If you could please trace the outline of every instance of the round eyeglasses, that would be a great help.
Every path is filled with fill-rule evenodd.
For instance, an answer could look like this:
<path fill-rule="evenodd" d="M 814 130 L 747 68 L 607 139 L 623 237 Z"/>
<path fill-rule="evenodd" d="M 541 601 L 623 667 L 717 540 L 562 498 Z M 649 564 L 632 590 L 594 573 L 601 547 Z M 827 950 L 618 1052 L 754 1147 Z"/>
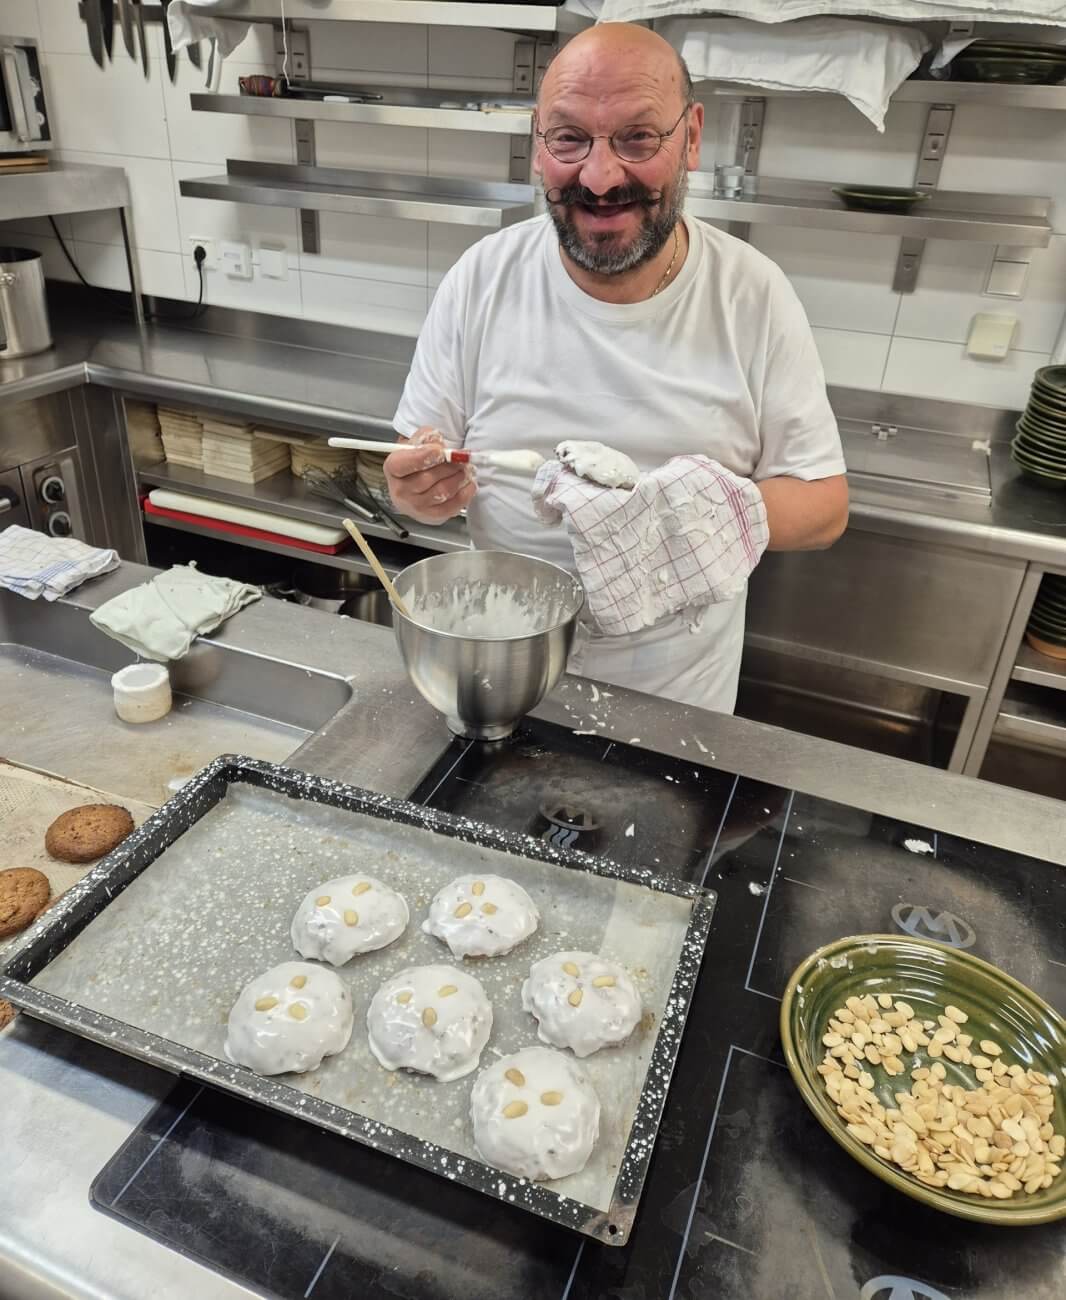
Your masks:
<path fill-rule="evenodd" d="M 563 163 L 576 164 L 589 156 L 594 140 L 606 138 L 614 155 L 627 162 L 638 163 L 648 161 L 660 151 L 666 139 L 672 136 L 692 105 L 687 104 L 669 131 L 661 132 L 647 125 L 628 125 L 609 135 L 592 135 L 574 126 L 558 126 L 536 133 L 552 156 Z"/>

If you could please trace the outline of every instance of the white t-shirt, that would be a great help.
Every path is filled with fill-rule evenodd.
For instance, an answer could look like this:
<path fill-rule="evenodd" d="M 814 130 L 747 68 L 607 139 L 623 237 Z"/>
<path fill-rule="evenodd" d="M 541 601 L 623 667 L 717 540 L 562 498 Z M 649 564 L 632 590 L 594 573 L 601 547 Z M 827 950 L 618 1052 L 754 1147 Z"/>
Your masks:
<path fill-rule="evenodd" d="M 655 297 L 633 304 L 609 304 L 590 297 L 568 276 L 551 219 L 543 214 L 481 240 L 462 256 L 440 284 L 423 328 L 393 426 L 404 436 L 427 424 L 440 430 L 449 444 L 475 449 L 533 449 L 546 457 L 565 438 L 597 439 L 625 453 L 647 471 L 680 454 L 704 454 L 754 481 L 784 475 L 810 481 L 846 472 L 836 422 L 826 396 L 823 372 L 803 309 L 781 269 L 749 245 L 700 221 L 685 218 L 690 240 L 686 260 L 673 282 Z M 744 627 L 744 597 L 708 608 L 693 629 L 690 616 L 678 614 L 636 634 L 607 638 L 582 623 L 576 636 L 568 671 L 706 708 L 732 712 L 735 702 Z M 528 476 L 480 469 L 479 489 L 466 513 L 474 546 L 532 554 L 574 570 L 573 550 L 563 526 L 549 528 L 534 517 Z"/>

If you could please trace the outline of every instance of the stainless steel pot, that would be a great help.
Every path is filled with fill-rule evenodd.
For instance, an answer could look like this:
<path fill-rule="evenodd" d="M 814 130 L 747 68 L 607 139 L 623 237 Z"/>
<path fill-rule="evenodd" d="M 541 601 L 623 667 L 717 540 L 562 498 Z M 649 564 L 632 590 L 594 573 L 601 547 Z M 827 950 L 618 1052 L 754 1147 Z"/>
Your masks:
<path fill-rule="evenodd" d="M 483 740 L 499 740 L 512 733 L 519 720 L 539 703 L 563 673 L 584 599 L 583 588 L 571 574 L 551 563 L 508 552 L 466 551 L 432 556 L 406 568 L 393 580 L 401 599 L 417 604 L 419 598 L 468 586 L 491 584 L 525 593 L 554 612 L 534 634 L 494 637 L 462 635 L 439 630 L 393 611 L 393 627 L 406 668 L 417 690 L 446 717 L 449 728 L 458 735 Z"/>
<path fill-rule="evenodd" d="M 50 348 L 52 344 L 47 308 L 44 276 L 41 255 L 34 250 L 0 245 L 0 360 L 24 357 Z"/>
<path fill-rule="evenodd" d="M 391 602 L 387 593 L 380 586 L 375 590 L 368 590 L 344 601 L 339 611 L 343 615 L 373 624 L 384 626 L 392 626 L 393 622 Z"/>

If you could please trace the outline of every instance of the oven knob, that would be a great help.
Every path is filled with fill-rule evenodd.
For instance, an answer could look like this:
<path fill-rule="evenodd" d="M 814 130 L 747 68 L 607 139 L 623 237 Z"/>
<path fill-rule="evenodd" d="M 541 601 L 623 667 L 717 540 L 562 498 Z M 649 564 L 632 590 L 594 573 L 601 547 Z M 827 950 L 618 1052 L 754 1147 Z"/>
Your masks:
<path fill-rule="evenodd" d="M 58 511 L 49 516 L 47 522 L 47 529 L 51 535 L 59 537 L 69 537 L 72 533 L 72 524 L 69 514 L 63 511 Z"/>
<path fill-rule="evenodd" d="M 66 494 L 63 479 L 56 475 L 51 475 L 43 480 L 39 488 L 41 499 L 48 504 L 55 504 L 63 500 Z"/>
<path fill-rule="evenodd" d="M 9 488 L 0 486 L 0 515 L 9 512 L 15 508 L 20 504 L 20 500 L 17 494 Z"/>

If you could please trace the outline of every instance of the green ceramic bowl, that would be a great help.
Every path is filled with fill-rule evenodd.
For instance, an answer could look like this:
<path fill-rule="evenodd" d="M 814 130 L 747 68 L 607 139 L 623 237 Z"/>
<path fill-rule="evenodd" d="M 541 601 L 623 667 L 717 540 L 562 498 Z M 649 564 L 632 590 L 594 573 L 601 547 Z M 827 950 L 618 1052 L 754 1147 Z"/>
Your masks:
<path fill-rule="evenodd" d="M 1027 413 L 1031 411 L 1043 419 L 1053 423 L 1066 423 L 1066 401 L 1061 402 L 1049 396 L 1046 390 L 1039 389 L 1034 386 L 1030 394 L 1026 410 Z"/>
<path fill-rule="evenodd" d="M 1018 423 L 1016 441 L 1023 447 L 1031 451 L 1034 455 L 1056 461 L 1066 460 L 1066 434 L 1061 438 L 1056 438 L 1036 430 L 1024 420 Z"/>
<path fill-rule="evenodd" d="M 1066 443 L 1066 413 L 1061 417 L 1050 415 L 1045 415 L 1030 403 L 1022 413 L 1021 418 L 1022 424 L 1030 425 L 1038 433 L 1050 434 L 1051 438 L 1059 438 Z"/>
<path fill-rule="evenodd" d="M 1054 486 L 1061 487 L 1066 486 L 1066 473 L 1059 473 L 1054 467 L 1048 468 L 1040 461 L 1032 457 L 1023 447 L 1019 448 L 1016 438 L 1012 444 L 1012 457 L 1025 474 L 1039 479 L 1047 486 Z"/>
<path fill-rule="evenodd" d="M 877 1155 L 848 1132 L 816 1072 L 825 1052 L 822 1041 L 831 1017 L 849 996 L 887 993 L 910 1004 L 922 1019 L 932 1019 L 951 1003 L 970 1015 L 964 1030 L 976 1040 L 990 1039 L 1001 1045 L 1005 1064 L 1020 1063 L 1058 1079 L 1052 1122 L 1057 1133 L 1066 1133 L 1066 1022 L 1040 997 L 997 968 L 969 954 L 935 942 L 875 934 L 842 938 L 815 951 L 797 968 L 787 984 L 780 1014 L 780 1029 L 788 1068 L 807 1105 L 832 1137 L 861 1164 L 901 1192 L 932 1207 L 966 1219 L 1007 1226 L 1040 1224 L 1066 1217 L 1066 1169 L 1047 1188 L 1032 1194 L 1018 1193 L 1009 1200 L 991 1200 L 927 1186 Z M 909 1072 L 892 1080 L 878 1067 L 867 1067 L 875 1077 L 875 1092 L 886 1107 L 895 1106 L 894 1093 L 910 1087 Z M 976 1082 L 972 1068 L 942 1059 L 950 1082 L 972 1088 Z M 931 1065 L 921 1048 L 912 1060 L 922 1065 Z"/>
<path fill-rule="evenodd" d="M 1039 368 L 1035 374 L 1034 381 L 1038 386 L 1046 389 L 1056 397 L 1059 402 L 1066 402 L 1066 364 L 1058 364 Z"/>

